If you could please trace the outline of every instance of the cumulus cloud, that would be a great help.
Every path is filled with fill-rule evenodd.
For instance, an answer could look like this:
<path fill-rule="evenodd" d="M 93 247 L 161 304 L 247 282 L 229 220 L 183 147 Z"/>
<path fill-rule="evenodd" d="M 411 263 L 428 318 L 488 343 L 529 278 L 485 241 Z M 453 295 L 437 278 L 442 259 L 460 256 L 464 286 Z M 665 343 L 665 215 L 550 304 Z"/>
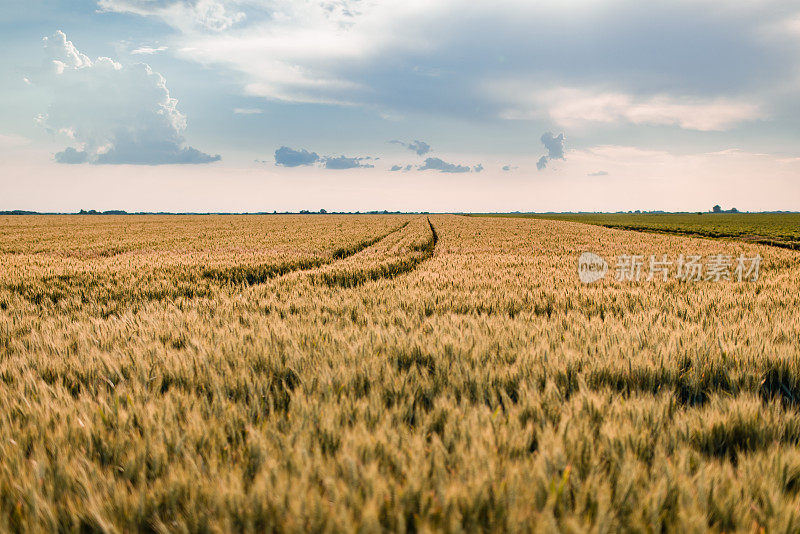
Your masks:
<path fill-rule="evenodd" d="M 350 157 L 342 155 L 338 156 L 320 156 L 315 152 L 311 152 L 305 149 L 296 150 L 286 146 L 283 146 L 275 151 L 275 162 L 277 166 L 292 167 L 318 165 L 326 169 L 337 170 L 359 168 L 373 168 L 375 165 L 365 162 L 374 158 L 368 157 Z"/>
<path fill-rule="evenodd" d="M 93 61 L 76 49 L 63 32 L 59 31 L 43 41 L 46 55 L 45 70 L 36 81 L 51 91 L 53 100 L 46 113 L 37 119 L 50 132 L 68 135 L 78 147 L 70 147 L 56 155 L 56 161 L 68 163 L 88 162 L 98 164 L 186 164 L 207 163 L 219 160 L 220 155 L 210 155 L 185 145 L 182 134 L 186 125 L 186 118 L 177 108 L 177 100 L 171 97 L 163 77 L 143 63 L 124 66 L 104 56 Z"/>
<path fill-rule="evenodd" d="M 537 169 L 541 170 L 545 169 L 549 161 L 555 159 L 565 160 L 564 151 L 565 136 L 561 132 L 557 137 L 551 132 L 546 132 L 541 136 L 540 140 L 547 150 L 547 154 L 541 157 L 537 162 Z"/>
<path fill-rule="evenodd" d="M 606 171 L 604 171 L 600 170 L 602 171 L 598 171 L 592 172 L 587 174 L 587 176 L 597 177 L 602 176 L 607 176 L 609 173 Z"/>
<path fill-rule="evenodd" d="M 482 164 L 479 164 L 473 167 L 473 172 L 477 172 L 475 173 L 481 172 L 485 169 L 484 168 Z"/>
<path fill-rule="evenodd" d="M 551 132 L 545 132 L 540 139 L 548 151 L 548 159 L 564 159 L 564 148 L 565 136 L 561 132 L 558 136 L 554 136 Z"/>
<path fill-rule="evenodd" d="M 362 161 L 370 158 L 348 157 L 343 155 L 336 157 L 327 157 L 323 159 L 323 164 L 325 168 L 338 170 L 341 169 L 364 168 L 373 168 L 374 164 L 362 163 Z"/>
<path fill-rule="evenodd" d="M 66 149 L 55 154 L 55 161 L 59 163 L 70 164 L 79 164 L 86 163 L 89 159 L 89 155 L 83 151 L 79 151 L 72 147 L 67 147 Z"/>
<path fill-rule="evenodd" d="M 404 166 L 402 165 L 394 165 L 388 170 L 394 172 L 400 171 L 405 172 L 412 170 L 413 166 L 412 164 L 408 164 Z"/>
<path fill-rule="evenodd" d="M 407 143 L 399 140 L 392 140 L 388 143 L 396 144 L 400 145 L 416 153 L 417 155 L 422 156 L 428 153 L 431 149 L 430 145 L 425 142 L 419 140 L 415 140 L 411 143 Z"/>
<path fill-rule="evenodd" d="M 470 172 L 470 166 L 448 163 L 439 158 L 431 157 L 425 160 L 424 164 L 417 169 L 421 171 L 428 170 L 436 170 L 445 173 L 463 173 Z"/>
<path fill-rule="evenodd" d="M 319 156 L 316 152 L 310 152 L 305 149 L 295 150 L 286 146 L 283 146 L 275 151 L 275 161 L 276 165 L 287 167 L 294 167 L 312 165 L 321 160 Z"/>

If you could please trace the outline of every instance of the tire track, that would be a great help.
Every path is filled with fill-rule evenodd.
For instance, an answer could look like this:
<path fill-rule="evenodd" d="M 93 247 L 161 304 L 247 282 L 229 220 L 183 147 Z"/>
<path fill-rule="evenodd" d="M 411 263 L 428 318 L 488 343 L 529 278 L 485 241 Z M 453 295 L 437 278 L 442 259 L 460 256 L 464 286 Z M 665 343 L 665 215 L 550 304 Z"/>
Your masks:
<path fill-rule="evenodd" d="M 402 230 L 409 225 L 408 221 L 403 224 L 382 235 L 359 242 L 352 246 L 336 249 L 329 258 L 317 258 L 301 260 L 279 264 L 265 264 L 249 266 L 235 266 L 223 268 L 205 269 L 202 274 L 203 278 L 209 279 L 223 284 L 244 285 L 253 285 L 260 284 L 279 276 L 283 276 L 292 272 L 311 270 L 336 263 L 379 243 L 391 235 Z"/>
<path fill-rule="evenodd" d="M 422 243 L 414 244 L 409 247 L 411 252 L 408 256 L 394 259 L 368 268 L 351 271 L 318 273 L 313 278 L 315 282 L 332 287 L 351 288 L 359 286 L 367 282 L 383 279 L 391 279 L 415 270 L 421 263 L 432 257 L 439 239 L 438 234 L 430 219 L 426 218 L 430 232 L 429 238 Z"/>

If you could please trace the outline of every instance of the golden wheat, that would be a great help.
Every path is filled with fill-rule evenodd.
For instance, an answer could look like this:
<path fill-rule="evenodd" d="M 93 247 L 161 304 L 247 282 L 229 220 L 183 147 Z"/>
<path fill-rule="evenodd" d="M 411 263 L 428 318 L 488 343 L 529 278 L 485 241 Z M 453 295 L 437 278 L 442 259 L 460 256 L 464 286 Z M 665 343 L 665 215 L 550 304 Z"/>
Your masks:
<path fill-rule="evenodd" d="M 408 216 L 0 217 L 0 530 L 23 531 L 433 531 L 746 531 L 800 531 L 800 364 L 800 263 L 796 252 L 751 244 L 634 233 L 565 221 Z M 578 282 L 577 257 L 587 249 L 608 258 L 623 254 L 761 254 L 762 274 L 758 282 L 618 282 L 611 277 L 590 286 Z"/>

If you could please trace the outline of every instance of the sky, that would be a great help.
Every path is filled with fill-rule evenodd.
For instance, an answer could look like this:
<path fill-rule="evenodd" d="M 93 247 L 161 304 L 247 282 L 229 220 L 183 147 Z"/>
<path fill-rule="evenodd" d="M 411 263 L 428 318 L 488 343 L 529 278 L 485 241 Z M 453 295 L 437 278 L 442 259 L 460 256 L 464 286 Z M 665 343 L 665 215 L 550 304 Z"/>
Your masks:
<path fill-rule="evenodd" d="M 800 3 L 786 0 L 459 0 L 0 0 L 0 210 L 75 211 L 82 209 L 144 211 L 368 211 L 708 211 L 714 205 L 748 211 L 800 209 Z"/>

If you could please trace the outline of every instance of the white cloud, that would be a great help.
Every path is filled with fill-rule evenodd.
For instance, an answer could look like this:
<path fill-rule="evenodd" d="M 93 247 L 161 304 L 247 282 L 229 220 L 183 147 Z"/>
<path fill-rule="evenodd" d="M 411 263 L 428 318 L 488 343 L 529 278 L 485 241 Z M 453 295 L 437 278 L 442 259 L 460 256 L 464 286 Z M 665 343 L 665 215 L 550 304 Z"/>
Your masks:
<path fill-rule="evenodd" d="M 184 145 L 182 133 L 186 125 L 186 118 L 177 108 L 177 100 L 171 97 L 164 78 L 144 63 L 124 66 L 104 56 L 93 61 L 76 49 L 61 31 L 44 40 L 44 47 L 47 55 L 46 70 L 36 82 L 52 91 L 52 101 L 47 113 L 39 117 L 39 122 L 51 132 L 66 135 L 78 146 L 57 154 L 56 161 L 74 163 L 85 161 L 93 163 L 130 164 L 205 163 L 221 159 Z"/>
<path fill-rule="evenodd" d="M 173 25 L 183 30 L 190 30 L 195 27 L 213 31 L 224 31 L 245 19 L 245 14 L 232 8 L 235 3 L 218 0 L 98 0 L 98 7 L 104 11 L 129 13 L 146 16 L 156 16 L 169 21 Z"/>
<path fill-rule="evenodd" d="M 206 64 L 220 65 L 244 74 L 243 90 L 249 95 L 292 102 L 350 105 L 363 103 L 370 98 L 371 88 L 359 79 L 367 63 L 378 60 L 390 51 L 427 49 L 432 37 L 417 25 L 434 13 L 448 10 L 449 2 L 440 4 L 419 0 L 392 2 L 341 0 L 326 2 L 307 0 L 255 0 L 244 2 L 232 0 L 99 0 L 102 9 L 157 17 L 181 31 L 179 55 Z M 209 32 L 209 24 L 198 23 L 197 13 L 201 5 L 215 5 L 213 12 L 227 14 L 225 21 L 210 25 L 217 31 Z"/>
<path fill-rule="evenodd" d="M 760 105 L 745 100 L 726 98 L 705 99 L 664 95 L 640 96 L 619 92 L 573 88 L 559 88 L 541 91 L 532 90 L 517 82 L 493 84 L 491 91 L 497 99 L 507 103 L 508 107 L 500 113 L 506 119 L 549 119 L 564 127 L 580 127 L 590 123 L 627 123 L 636 125 L 677 126 L 683 129 L 705 131 L 726 130 L 739 124 L 765 117 Z"/>
<path fill-rule="evenodd" d="M 234 108 L 233 113 L 239 115 L 249 115 L 262 114 L 263 110 L 259 108 Z"/>
<path fill-rule="evenodd" d="M 165 46 L 155 47 L 143 46 L 138 48 L 131 51 L 131 54 L 136 55 L 152 55 L 165 51 L 169 48 Z"/>
<path fill-rule="evenodd" d="M 102 9 L 158 17 L 178 30 L 173 47 L 182 58 L 231 70 L 245 94 L 280 101 L 365 106 L 386 117 L 404 117 L 406 113 L 429 112 L 462 116 L 497 115 L 512 119 L 541 119 L 570 129 L 592 123 L 669 126 L 702 131 L 723 130 L 779 112 L 766 105 L 776 88 L 798 69 L 794 56 L 783 63 L 774 58 L 788 56 L 780 43 L 759 41 L 758 32 L 792 18 L 782 2 L 753 0 L 680 2 L 653 0 L 644 11 L 639 3 L 622 0 L 586 0 L 526 2 L 519 0 L 438 0 L 375 1 L 370 0 L 98 0 Z"/>

